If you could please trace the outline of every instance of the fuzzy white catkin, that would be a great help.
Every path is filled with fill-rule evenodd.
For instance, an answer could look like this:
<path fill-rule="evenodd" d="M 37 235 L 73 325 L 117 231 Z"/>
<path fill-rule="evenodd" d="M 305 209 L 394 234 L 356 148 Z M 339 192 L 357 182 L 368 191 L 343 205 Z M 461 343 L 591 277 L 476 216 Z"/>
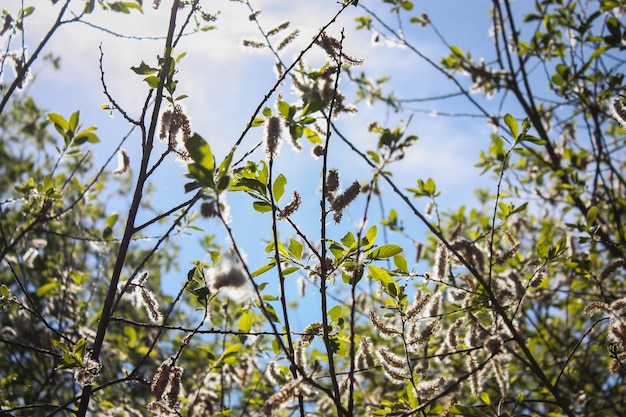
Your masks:
<path fill-rule="evenodd" d="M 280 139 L 282 134 L 282 122 L 281 118 L 276 116 L 271 117 L 267 118 L 265 126 L 265 133 L 264 140 L 265 148 L 268 160 L 272 161 L 277 157 L 279 152 L 281 143 Z"/>

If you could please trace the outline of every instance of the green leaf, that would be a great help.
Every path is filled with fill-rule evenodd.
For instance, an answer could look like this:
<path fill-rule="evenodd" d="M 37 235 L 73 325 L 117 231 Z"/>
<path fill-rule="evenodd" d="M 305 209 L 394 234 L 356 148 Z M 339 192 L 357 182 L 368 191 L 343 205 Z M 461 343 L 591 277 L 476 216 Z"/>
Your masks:
<path fill-rule="evenodd" d="M 251 309 L 248 310 L 244 310 L 241 315 L 238 326 L 238 331 L 241 332 L 245 333 L 249 332 L 252 326 L 253 322 L 254 315 Z"/>
<path fill-rule="evenodd" d="M 226 157 L 218 167 L 218 184 L 217 191 L 220 193 L 228 188 L 230 181 L 230 174 L 229 176 L 230 166 L 236 149 L 237 148 L 233 147 Z"/>
<path fill-rule="evenodd" d="M 311 100 L 303 109 L 301 115 L 301 117 L 314 113 L 325 108 L 327 106 L 326 105 L 323 101 L 319 100 Z"/>
<path fill-rule="evenodd" d="M 188 193 L 199 188 L 202 188 L 202 184 L 196 181 L 194 181 L 192 182 L 186 183 L 184 186 L 185 193 Z"/>
<path fill-rule="evenodd" d="M 290 120 L 289 116 L 291 113 L 291 107 L 288 102 L 283 101 L 279 101 L 278 104 L 278 110 L 281 115 L 287 120 Z"/>
<path fill-rule="evenodd" d="M 57 281 L 52 281 L 41 286 L 37 289 L 36 294 L 39 298 L 53 291 L 57 288 L 60 287 L 60 283 Z"/>
<path fill-rule="evenodd" d="M 555 257 L 561 255 L 567 248 L 567 242 L 565 237 L 561 237 L 557 242 L 554 249 L 554 255 Z"/>
<path fill-rule="evenodd" d="M 75 132 L 78 126 L 79 116 L 79 111 L 75 111 L 70 117 L 70 119 L 68 123 L 68 128 L 71 132 Z"/>
<path fill-rule="evenodd" d="M 197 163 L 192 163 L 187 165 L 188 171 L 190 176 L 198 181 L 202 186 L 207 187 L 213 188 L 214 186 L 213 171 L 208 170 L 199 164 Z"/>
<path fill-rule="evenodd" d="M 84 12 L 85 14 L 89 14 L 93 12 L 95 4 L 95 0 L 89 0 L 85 2 Z"/>
<path fill-rule="evenodd" d="M 55 185 L 54 181 L 51 174 L 46 174 L 43 181 L 43 191 L 47 192 L 48 191 L 53 189 Z"/>
<path fill-rule="evenodd" d="M 543 139 L 539 138 L 535 136 L 529 135 L 524 135 L 523 140 L 524 141 L 532 142 L 533 143 L 537 145 L 543 146 L 543 145 L 547 144 L 547 141 Z"/>
<path fill-rule="evenodd" d="M 265 118 L 261 117 L 257 117 L 252 121 L 251 126 L 253 127 L 257 127 L 263 125 L 265 121 Z"/>
<path fill-rule="evenodd" d="M 53 113 L 48 113 L 47 117 L 48 117 L 49 120 L 53 122 L 53 124 L 59 128 L 63 131 L 62 134 L 63 134 L 68 130 L 68 126 L 69 126 L 68 122 L 64 117 L 59 114 Z"/>
<path fill-rule="evenodd" d="M 594 60 L 595 59 L 605 52 L 606 50 L 610 49 L 610 45 L 602 45 L 602 46 L 598 48 L 590 55 L 589 60 L 590 61 Z"/>
<path fill-rule="evenodd" d="M 408 273 L 408 265 L 407 261 L 405 257 L 400 255 L 395 255 L 393 259 L 394 263 L 398 270 L 404 273 Z"/>
<path fill-rule="evenodd" d="M 8 298 L 10 295 L 10 291 L 8 287 L 4 284 L 3 284 L 1 285 L 0 286 L 0 297 L 4 298 Z"/>
<path fill-rule="evenodd" d="M 478 408 L 468 407 L 459 405 L 455 405 L 450 408 L 450 412 L 454 415 L 459 415 L 467 417 L 484 417 L 486 416 L 477 409 Z"/>
<path fill-rule="evenodd" d="M 519 132 L 519 128 L 517 120 L 510 114 L 507 113 L 504 117 L 504 121 L 507 126 L 513 137 L 513 138 L 517 139 Z"/>
<path fill-rule="evenodd" d="M 433 179 L 432 178 L 428 178 L 423 188 L 425 192 L 429 195 L 434 195 L 436 190 L 436 185 Z"/>
<path fill-rule="evenodd" d="M 287 181 L 286 177 L 282 174 L 280 174 L 275 180 L 272 189 L 274 200 L 278 203 L 284 194 L 285 188 Z"/>
<path fill-rule="evenodd" d="M 536 249 L 537 254 L 541 260 L 546 260 L 548 256 L 548 247 L 545 243 L 541 242 L 542 243 L 537 244 Z"/>
<path fill-rule="evenodd" d="M 263 196 L 266 196 L 267 190 L 265 184 L 258 180 L 253 178 L 239 178 L 234 188 L 238 190 L 244 191 L 250 193 L 257 193 Z"/>
<path fill-rule="evenodd" d="M 237 363 L 237 358 L 242 347 L 242 346 L 239 342 L 234 344 L 230 344 L 222 354 L 220 357 L 219 361 L 229 364 L 233 364 Z"/>
<path fill-rule="evenodd" d="M 486 392 L 484 392 L 480 394 L 480 396 L 481 400 L 487 405 L 491 405 L 491 401 L 488 393 Z"/>
<path fill-rule="evenodd" d="M 461 49 L 458 46 L 452 45 L 450 48 L 452 52 L 455 56 L 463 58 L 463 53 Z"/>
<path fill-rule="evenodd" d="M 109 227 L 113 227 L 119 218 L 119 213 L 114 213 L 107 217 L 107 218 L 105 221 L 105 225 Z"/>
<path fill-rule="evenodd" d="M 384 259 L 395 256 L 403 251 L 403 248 L 398 245 L 394 244 L 386 244 L 370 251 L 367 255 L 368 259 Z"/>
<path fill-rule="evenodd" d="M 78 148 L 75 148 L 68 150 L 65 155 L 68 157 L 77 157 L 81 156 L 83 152 Z"/>
<path fill-rule="evenodd" d="M 271 262 L 260 267 L 251 273 L 251 277 L 255 277 L 259 276 L 268 271 L 272 269 L 276 266 L 275 261 L 271 261 Z"/>
<path fill-rule="evenodd" d="M 131 326 L 125 326 L 123 330 L 127 346 L 132 347 L 136 347 L 138 343 L 138 335 L 136 330 Z"/>
<path fill-rule="evenodd" d="M 419 403 L 418 399 L 416 395 L 415 390 L 412 383 L 409 380 L 406 385 L 407 385 L 406 388 L 407 396 L 410 407 L 414 409 L 418 407 Z"/>
<path fill-rule="evenodd" d="M 253 202 L 253 208 L 258 212 L 262 213 L 269 212 L 272 210 L 272 206 L 270 203 L 262 201 L 257 201 Z"/>
<path fill-rule="evenodd" d="M 224 410 L 220 412 L 212 415 L 214 417 L 232 417 L 233 414 L 232 410 Z"/>
<path fill-rule="evenodd" d="M 339 304 L 335 306 L 328 310 L 328 316 L 333 322 L 338 323 L 342 318 L 342 308 Z"/>
<path fill-rule="evenodd" d="M 109 7 L 114 11 L 119 12 L 126 14 L 129 14 L 131 10 L 129 9 L 134 9 L 138 10 L 142 13 L 141 2 L 137 3 L 128 1 L 119 1 L 117 2 L 109 3 Z"/>
<path fill-rule="evenodd" d="M 9 385 L 14 381 L 18 379 L 19 376 L 18 373 L 11 373 L 1 379 L 0 380 L 0 387 L 3 387 Z"/>
<path fill-rule="evenodd" d="M 140 65 L 137 67 L 131 67 L 131 71 L 132 69 L 136 74 L 141 75 L 147 75 L 152 74 L 158 71 L 158 69 L 148 66 L 143 60 Z"/>
<path fill-rule="evenodd" d="M 113 228 L 119 217 L 119 213 L 115 213 L 109 216 L 108 216 L 106 220 L 105 221 L 105 226 L 103 229 L 102 235 L 105 240 L 111 238 L 113 234 Z"/>
<path fill-rule="evenodd" d="M 307 140 L 314 144 L 322 144 L 322 140 L 318 134 L 318 133 L 311 129 L 307 127 L 304 127 L 304 134 Z"/>
<path fill-rule="evenodd" d="M 148 84 L 151 89 L 157 89 L 159 84 L 160 78 L 156 76 L 149 76 L 144 78 L 144 81 Z"/>
<path fill-rule="evenodd" d="M 268 303 L 263 303 L 265 309 L 271 321 L 278 323 L 280 323 L 280 318 L 276 312 L 276 311 L 272 305 Z"/>
<path fill-rule="evenodd" d="M 214 163 L 215 163 L 213 154 L 209 145 L 199 134 L 193 133 L 195 134 L 185 142 L 185 146 L 193 160 L 205 169 L 211 172 L 214 170 Z"/>
<path fill-rule="evenodd" d="M 73 352 L 75 353 L 78 358 L 82 359 L 84 356 L 86 348 L 86 341 L 83 337 L 77 341 L 73 348 Z"/>
<path fill-rule="evenodd" d="M 371 159 L 375 164 L 378 164 L 380 162 L 380 158 L 378 154 L 375 151 L 369 150 L 366 152 Z"/>
<path fill-rule="evenodd" d="M 394 282 L 387 270 L 381 268 L 374 265 L 369 265 L 368 267 L 369 275 L 375 280 L 381 283 L 384 288 L 387 288 L 389 284 L 394 283 Z"/>
<path fill-rule="evenodd" d="M 78 133 L 72 142 L 71 146 L 78 146 L 83 144 L 86 142 L 93 143 L 91 144 L 99 143 L 100 141 L 99 137 L 95 134 L 91 132 L 85 131 L 81 132 Z"/>
<path fill-rule="evenodd" d="M 429 178 L 425 181 L 419 179 L 417 180 L 418 188 L 407 188 L 407 191 L 414 193 L 415 198 L 426 196 L 432 197 L 436 197 L 440 195 L 436 190 L 436 182 L 431 178 Z"/>
<path fill-rule="evenodd" d="M 290 267 L 284 268 L 282 271 L 282 275 L 285 276 L 291 274 L 300 270 L 300 267 L 292 266 Z"/>
<path fill-rule="evenodd" d="M 620 28 L 621 26 L 619 20 L 612 16 L 608 18 L 606 26 L 609 31 L 613 37 L 617 39 L 621 38 L 621 32 Z"/>
<path fill-rule="evenodd" d="M 350 248 L 356 241 L 354 234 L 352 232 L 348 232 L 341 238 L 341 242 L 347 247 Z"/>
<path fill-rule="evenodd" d="M 593 206 L 587 211 L 586 216 L 586 221 L 588 226 L 593 226 L 594 223 L 597 217 L 598 210 L 598 206 Z"/>
<path fill-rule="evenodd" d="M 374 225 L 367 230 L 365 237 L 366 241 L 364 244 L 364 249 L 366 250 L 370 248 L 374 245 L 376 239 L 377 233 L 377 227 L 378 226 Z"/>
<path fill-rule="evenodd" d="M 525 211 L 528 205 L 528 202 L 525 202 L 520 205 L 521 206 L 516 207 L 512 210 L 510 214 L 514 214 L 519 213 Z"/>
<path fill-rule="evenodd" d="M 304 125 L 311 124 L 315 123 L 317 119 L 313 117 L 306 117 L 302 118 L 297 122 Z"/>
<path fill-rule="evenodd" d="M 288 249 L 289 253 L 297 260 L 301 260 L 303 251 L 303 245 L 298 241 L 292 238 L 291 238 L 289 242 Z"/>
<path fill-rule="evenodd" d="M 231 177 L 228 175 L 224 175 L 219 177 L 217 184 L 216 190 L 219 194 L 226 190 L 229 186 L 231 181 Z"/>

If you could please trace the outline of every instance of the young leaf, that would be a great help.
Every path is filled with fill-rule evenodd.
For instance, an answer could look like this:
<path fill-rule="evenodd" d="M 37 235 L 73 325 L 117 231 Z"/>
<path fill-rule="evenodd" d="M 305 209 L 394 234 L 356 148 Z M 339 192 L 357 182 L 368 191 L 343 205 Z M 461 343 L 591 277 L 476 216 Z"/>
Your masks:
<path fill-rule="evenodd" d="M 283 101 L 279 101 L 278 104 L 278 108 L 279 112 L 284 118 L 288 120 L 291 109 L 291 107 L 288 102 Z"/>
<path fill-rule="evenodd" d="M 275 180 L 272 189 L 274 200 L 277 202 L 279 202 L 281 198 L 284 194 L 285 188 L 285 186 L 287 182 L 286 177 L 282 174 L 280 174 Z"/>
<path fill-rule="evenodd" d="M 407 261 L 405 257 L 401 255 L 395 255 L 393 258 L 394 264 L 400 272 L 407 273 L 408 275 L 408 265 Z"/>
<path fill-rule="evenodd" d="M 263 201 L 257 201 L 253 202 L 253 208 L 257 211 L 261 213 L 269 212 L 272 210 L 272 206 L 268 203 Z"/>
<path fill-rule="evenodd" d="M 462 51 L 458 46 L 452 45 L 450 48 L 453 54 L 458 57 L 463 57 L 463 53 Z"/>
<path fill-rule="evenodd" d="M 59 114 L 53 113 L 48 113 L 48 119 L 54 123 L 56 128 L 57 125 L 64 132 L 68 130 L 69 125 L 68 121 L 64 119 L 64 117 Z"/>
<path fill-rule="evenodd" d="M 403 248 L 398 245 L 394 244 L 386 244 L 370 251 L 367 255 L 368 259 L 383 259 L 391 257 L 396 255 L 402 252 Z"/>
<path fill-rule="evenodd" d="M 149 76 L 144 78 L 144 81 L 148 84 L 151 89 L 155 89 L 158 88 L 158 83 L 159 85 L 160 78 L 156 76 Z"/>
<path fill-rule="evenodd" d="M 257 117 L 252 121 L 251 126 L 253 127 L 257 127 L 263 125 L 265 122 L 265 118 L 261 117 Z"/>
<path fill-rule="evenodd" d="M 374 280 L 379 281 L 384 288 L 387 288 L 390 283 L 393 283 L 393 279 L 392 279 L 390 274 L 384 269 L 373 265 L 369 265 L 368 270 L 370 275 Z"/>
<path fill-rule="evenodd" d="M 252 311 L 253 310 L 247 309 L 249 310 L 244 310 L 241 315 L 238 326 L 238 331 L 241 332 L 245 333 L 249 332 L 252 326 L 253 322 L 254 315 Z"/>
<path fill-rule="evenodd" d="M 197 163 L 188 164 L 188 171 L 190 176 L 199 182 L 202 186 L 212 188 L 214 187 L 213 171 L 207 169 L 201 165 Z"/>
<path fill-rule="evenodd" d="M 303 251 L 303 245 L 298 241 L 294 239 L 290 239 L 289 243 L 288 248 L 289 253 L 297 260 L 301 260 Z"/>
<path fill-rule="evenodd" d="M 307 140 L 314 144 L 322 144 L 322 140 L 318 134 L 313 130 L 307 127 L 304 127 L 304 134 Z"/>
<path fill-rule="evenodd" d="M 519 128 L 517 120 L 510 114 L 507 113 L 504 117 L 504 121 L 507 126 L 512 134 L 513 138 L 517 139 L 519 132 Z"/>
<path fill-rule="evenodd" d="M 408 384 L 407 385 L 406 389 L 408 401 L 411 408 L 415 408 L 419 405 L 419 401 L 416 395 L 416 393 L 412 383 L 410 381 L 406 383 Z"/>
<path fill-rule="evenodd" d="M 377 233 L 377 227 L 378 226 L 374 225 L 367 230 L 365 237 L 364 248 L 366 250 L 370 248 L 374 245 L 376 239 Z"/>
<path fill-rule="evenodd" d="M 350 248 L 356 241 L 356 240 L 353 233 L 352 232 L 348 232 L 341 238 L 341 242 L 347 247 Z"/>
<path fill-rule="evenodd" d="M 275 267 L 276 263 L 273 261 L 260 267 L 254 271 L 250 274 L 253 278 L 258 276 L 270 270 Z"/>
<path fill-rule="evenodd" d="M 328 316 L 333 322 L 338 323 L 342 318 L 342 306 L 338 305 L 333 307 L 328 311 Z"/>
<path fill-rule="evenodd" d="M 79 116 L 79 111 L 75 111 L 70 117 L 70 119 L 68 123 L 68 128 L 71 132 L 75 132 L 78 126 Z"/>
<path fill-rule="evenodd" d="M 592 206 L 587 212 L 586 217 L 586 221 L 588 226 L 592 226 L 595 221 L 597 217 L 598 210 L 597 206 Z"/>
<path fill-rule="evenodd" d="M 544 242 L 537 244 L 536 249 L 537 254 L 541 260 L 546 260 L 548 256 L 548 247 Z"/>
<path fill-rule="evenodd" d="M 48 282 L 48 283 L 43 285 L 37 289 L 36 294 L 39 297 L 41 297 L 56 289 L 56 288 L 60 287 L 60 283 L 57 281 L 53 281 L 52 282 Z"/>
<path fill-rule="evenodd" d="M 136 74 L 141 75 L 147 75 L 155 73 L 158 70 L 155 68 L 153 68 L 148 65 L 143 61 L 142 61 L 140 65 L 137 67 L 131 67 L 131 71 L 132 69 Z"/>
<path fill-rule="evenodd" d="M 284 268 L 282 271 L 283 276 L 287 276 L 287 275 L 291 274 L 300 270 L 300 268 L 295 266 L 291 266 L 291 267 Z"/>
<path fill-rule="evenodd" d="M 211 149 L 208 143 L 198 134 L 194 134 L 193 136 L 188 139 L 185 143 L 185 145 L 191 156 L 193 160 L 205 169 L 212 172 L 214 169 L 214 157 L 212 153 Z"/>
<path fill-rule="evenodd" d="M 94 133 L 90 132 L 92 131 L 84 130 L 86 131 L 79 132 L 76 136 L 72 142 L 71 146 L 78 146 L 86 142 L 93 143 L 91 144 L 99 143 L 100 141 L 99 137 Z"/>

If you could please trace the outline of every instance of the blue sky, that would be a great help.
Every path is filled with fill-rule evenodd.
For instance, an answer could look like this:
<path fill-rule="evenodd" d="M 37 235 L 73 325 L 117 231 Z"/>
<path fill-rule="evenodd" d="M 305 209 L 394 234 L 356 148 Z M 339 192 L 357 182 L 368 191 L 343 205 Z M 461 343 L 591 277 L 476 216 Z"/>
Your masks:
<path fill-rule="evenodd" d="M 175 52 L 186 52 L 187 56 L 180 64 L 178 93 L 189 95 L 184 104 L 191 119 L 193 129 L 209 141 L 218 160 L 224 156 L 241 133 L 253 110 L 275 82 L 272 55 L 267 51 L 245 51 L 241 46 L 242 38 L 260 38 L 255 24 L 248 19 L 249 11 L 245 5 L 225 0 L 206 3 L 209 11 L 220 11 L 216 30 L 185 37 Z M 90 148 L 100 162 L 105 160 L 130 128 L 118 113 L 112 118 L 99 107 L 106 102 L 99 80 L 99 44 L 104 52 L 104 65 L 108 87 L 115 99 L 132 115 L 138 115 L 148 90 L 141 78 L 128 69 L 143 61 L 152 65 L 163 47 L 164 40 L 131 40 L 113 36 L 80 23 L 72 23 L 61 28 L 45 50 L 61 57 L 61 71 L 52 71 L 49 63 L 41 61 L 34 68 L 37 78 L 29 90 L 43 107 L 67 116 L 77 109 L 81 109 L 81 121 L 86 125 L 97 125 L 102 142 Z M 479 185 L 486 186 L 494 184 L 492 179 L 480 176 L 474 165 L 480 150 L 486 148 L 491 130 L 482 119 L 447 117 L 416 113 L 407 132 L 420 136 L 420 140 L 406 158 L 393 167 L 394 177 L 402 187 L 413 187 L 417 179 L 434 178 L 441 193 L 440 203 L 443 209 L 474 204 L 473 190 Z M 370 32 L 355 30 L 355 17 L 365 14 L 363 10 L 351 7 L 329 30 L 336 37 L 345 28 L 345 52 L 365 60 L 355 73 L 363 71 L 372 78 L 391 75 L 388 88 L 403 98 L 435 96 L 455 92 L 454 87 L 439 73 L 405 48 L 372 45 Z M 490 1 L 442 1 L 415 2 L 415 16 L 425 10 L 450 43 L 472 51 L 476 59 L 492 56 L 493 48 L 488 34 Z M 299 38 L 282 55 L 288 63 L 339 8 L 333 0 L 251 0 L 252 6 L 263 11 L 258 19 L 267 30 L 286 20 L 301 31 Z M 304 142 L 304 150 L 296 154 L 288 145 L 283 147 L 276 169 L 288 177 L 286 197 L 295 189 L 302 190 L 303 206 L 296 218 L 302 228 L 316 234 L 319 228 L 319 176 L 321 164 L 310 157 L 310 145 Z M 263 240 L 270 237 L 270 217 L 251 212 L 250 199 L 229 196 L 235 234 L 248 257 L 252 271 L 264 262 Z M 146 1 L 144 14 L 122 15 L 97 11 L 85 20 L 115 32 L 136 36 L 165 36 L 169 11 L 167 1 L 155 12 Z M 373 120 L 393 128 L 404 115 L 386 114 L 383 106 L 366 107 L 361 102 L 359 114 L 338 118 L 337 123 L 362 150 L 374 148 L 377 138 L 366 130 Z M 172 160 L 165 164 L 153 183 L 155 204 L 166 209 L 182 201 L 185 168 Z M 340 168 L 343 184 L 370 178 L 370 169 L 359 163 L 335 137 L 331 143 L 330 165 Z M 32 51 L 60 9 L 49 2 L 25 1 L 36 5 L 38 9 L 27 21 L 27 44 Z M 436 62 L 448 51 L 431 30 L 414 25 L 405 25 L 405 35 L 419 50 Z M 209 259 L 199 245 L 199 234 L 179 240 L 184 247 L 180 261 L 184 273 L 194 259 Z M 463 98 L 449 101 L 421 104 L 422 109 L 451 113 L 476 113 Z M 407 214 L 404 223 L 415 239 L 423 239 L 425 228 Z M 139 165 L 139 137 L 133 136 L 125 146 L 135 167 Z M 394 24 L 380 0 L 360 0 L 363 4 Z M 243 143 L 242 150 L 249 150 L 262 138 L 262 130 L 258 128 L 250 131 Z M 344 218 L 345 226 L 359 222 L 361 213 L 357 204 Z M 396 206 L 404 218 L 405 212 L 395 197 L 385 197 L 386 210 Z M 211 234 L 218 225 L 214 221 L 201 220 L 197 225 Z M 311 64 L 320 65 L 324 56 L 317 50 L 305 59 Z M 124 213 L 128 202 L 114 201 L 107 210 Z M 340 86 L 350 100 L 354 99 L 353 90 L 344 79 Z M 337 240 L 345 230 L 344 226 L 331 230 L 331 236 Z M 373 224 L 380 220 L 378 211 L 373 209 L 369 222 Z M 497 112 L 499 103 L 483 101 L 491 111 Z M 259 161 L 265 155 L 258 150 L 250 159 Z M 427 200 L 416 200 L 417 207 L 423 209 Z M 286 101 L 295 99 L 285 90 Z M 268 104 L 272 107 L 276 99 L 274 95 Z M 220 231 L 218 242 L 225 244 Z M 285 229 L 283 239 L 291 234 Z"/>

